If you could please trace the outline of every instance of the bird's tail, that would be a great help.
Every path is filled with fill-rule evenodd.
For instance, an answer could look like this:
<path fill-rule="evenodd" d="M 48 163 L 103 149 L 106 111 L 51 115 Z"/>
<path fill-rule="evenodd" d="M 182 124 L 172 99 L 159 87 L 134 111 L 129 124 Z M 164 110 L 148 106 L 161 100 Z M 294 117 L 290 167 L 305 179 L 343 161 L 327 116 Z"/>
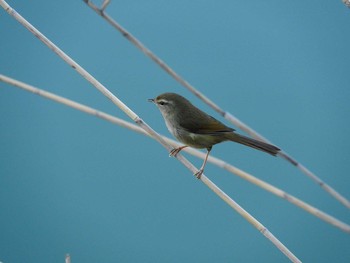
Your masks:
<path fill-rule="evenodd" d="M 259 150 L 270 154 L 274 156 L 280 151 L 280 149 L 273 145 L 257 140 L 251 138 L 235 133 L 231 133 L 232 136 L 229 136 L 229 140 L 245 145 Z"/>

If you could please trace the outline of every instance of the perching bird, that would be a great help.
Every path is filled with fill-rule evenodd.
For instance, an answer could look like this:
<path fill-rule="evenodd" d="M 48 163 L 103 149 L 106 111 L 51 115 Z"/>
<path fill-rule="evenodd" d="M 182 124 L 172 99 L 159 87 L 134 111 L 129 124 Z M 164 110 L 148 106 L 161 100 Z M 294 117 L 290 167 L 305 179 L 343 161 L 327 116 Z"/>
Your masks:
<path fill-rule="evenodd" d="M 171 156 L 175 156 L 183 149 L 189 146 L 195 148 L 207 148 L 207 154 L 201 167 L 195 175 L 199 178 L 203 172 L 209 155 L 213 145 L 226 141 L 231 141 L 239 143 L 259 150 L 275 156 L 281 150 L 273 145 L 238 134 L 234 129 L 229 127 L 197 108 L 189 101 L 180 95 L 173 93 L 164 93 L 153 99 L 148 100 L 156 104 L 164 118 L 167 127 L 171 134 L 178 140 L 185 145 L 174 149 L 170 153 Z"/>

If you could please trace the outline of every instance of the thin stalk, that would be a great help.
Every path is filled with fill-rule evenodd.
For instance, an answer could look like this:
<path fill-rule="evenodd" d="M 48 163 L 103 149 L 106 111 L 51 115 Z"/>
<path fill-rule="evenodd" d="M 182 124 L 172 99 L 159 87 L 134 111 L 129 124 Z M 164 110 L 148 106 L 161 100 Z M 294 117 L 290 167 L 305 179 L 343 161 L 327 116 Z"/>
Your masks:
<path fill-rule="evenodd" d="M 3 0 L 0 0 L 0 4 L 5 10 L 9 14 L 36 36 L 41 41 L 51 49 L 55 53 L 75 70 L 95 87 L 109 99 L 127 115 L 137 124 L 142 128 L 169 151 L 172 148 L 160 136 L 128 107 L 119 99 L 115 96 L 105 87 L 83 68 L 60 49 L 12 8 Z M 284 254 L 293 262 L 301 262 L 291 251 L 274 236 L 258 221 L 245 210 L 241 207 L 202 173 L 200 180 L 205 184 L 230 206 L 238 213 L 242 216 L 252 225 L 257 229 L 267 238 Z M 190 170 L 195 173 L 197 170 L 194 165 L 190 163 L 187 159 L 180 154 L 175 157 Z"/>
<path fill-rule="evenodd" d="M 133 44 L 171 76 L 183 86 L 230 122 L 253 137 L 259 140 L 271 143 L 269 140 L 241 121 L 229 112 L 224 110 L 193 86 L 177 73 L 168 65 L 156 55 L 134 36 L 124 28 L 105 12 L 105 5 L 101 8 L 95 5 L 89 0 L 82 0 L 91 8 L 102 17 L 111 25 L 115 28 L 128 40 Z M 325 191 L 349 209 L 350 209 L 350 201 L 330 186 L 323 181 L 306 167 L 283 151 L 281 151 L 278 155 L 299 169 L 303 173 L 311 179 Z M 347 0 L 342 0 L 346 4 Z"/>
<path fill-rule="evenodd" d="M 101 11 L 105 10 L 109 4 L 110 2 L 110 0 L 104 0 L 104 1 L 101 6 Z"/>
<path fill-rule="evenodd" d="M 234 174 L 251 183 L 295 205 L 309 213 L 340 229 L 345 232 L 350 233 L 350 226 L 345 223 L 310 205 L 303 201 L 280 189 L 262 180 L 257 178 L 250 174 L 222 160 L 211 155 L 207 161 L 233 174 Z M 83 112 L 92 115 L 136 132 L 149 136 L 143 129 L 136 125 L 100 111 L 95 109 L 68 99 L 35 87 L 9 77 L 0 74 L 0 80 L 8 84 L 22 89 L 40 96 L 62 104 Z M 184 150 L 192 155 L 202 159 L 206 158 L 204 153 L 193 148 L 185 148 Z M 161 137 L 170 145 L 175 148 L 182 146 L 179 143 L 164 136 Z"/>

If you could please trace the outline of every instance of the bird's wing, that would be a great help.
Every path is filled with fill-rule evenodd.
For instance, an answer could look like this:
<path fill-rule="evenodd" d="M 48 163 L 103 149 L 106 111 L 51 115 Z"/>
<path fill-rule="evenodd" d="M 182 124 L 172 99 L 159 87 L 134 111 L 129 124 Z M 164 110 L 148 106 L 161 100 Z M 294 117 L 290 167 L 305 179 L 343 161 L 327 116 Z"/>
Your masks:
<path fill-rule="evenodd" d="M 197 111 L 194 117 L 195 118 L 191 118 L 191 121 L 186 120 L 182 121 L 180 119 L 180 125 L 189 132 L 193 133 L 202 134 L 208 134 L 217 135 L 226 132 L 230 132 L 234 131 L 234 129 L 227 126 L 222 123 L 211 116 L 201 111 Z"/>

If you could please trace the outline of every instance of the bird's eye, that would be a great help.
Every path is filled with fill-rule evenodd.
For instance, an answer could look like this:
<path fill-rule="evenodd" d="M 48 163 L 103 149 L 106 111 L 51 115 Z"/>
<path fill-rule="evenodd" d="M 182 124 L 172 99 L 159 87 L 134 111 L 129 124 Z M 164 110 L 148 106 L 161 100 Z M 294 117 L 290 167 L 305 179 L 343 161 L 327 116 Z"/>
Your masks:
<path fill-rule="evenodd" d="M 159 101 L 158 104 L 163 105 L 167 104 L 166 103 L 165 101 Z"/>

